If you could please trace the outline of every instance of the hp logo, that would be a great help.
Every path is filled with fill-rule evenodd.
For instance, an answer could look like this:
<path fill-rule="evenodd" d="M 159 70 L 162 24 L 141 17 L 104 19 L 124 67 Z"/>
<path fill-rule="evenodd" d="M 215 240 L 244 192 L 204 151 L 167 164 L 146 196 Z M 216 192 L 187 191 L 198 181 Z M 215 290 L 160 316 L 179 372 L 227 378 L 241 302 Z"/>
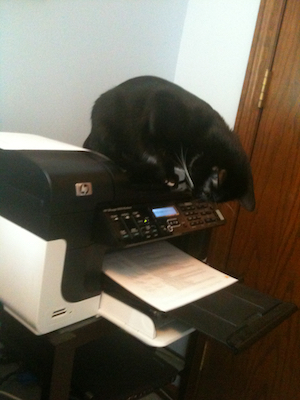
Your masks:
<path fill-rule="evenodd" d="M 90 182 L 85 182 L 81 183 L 76 183 L 75 186 L 76 196 L 87 196 L 92 195 L 93 192 L 92 187 L 92 183 Z"/>

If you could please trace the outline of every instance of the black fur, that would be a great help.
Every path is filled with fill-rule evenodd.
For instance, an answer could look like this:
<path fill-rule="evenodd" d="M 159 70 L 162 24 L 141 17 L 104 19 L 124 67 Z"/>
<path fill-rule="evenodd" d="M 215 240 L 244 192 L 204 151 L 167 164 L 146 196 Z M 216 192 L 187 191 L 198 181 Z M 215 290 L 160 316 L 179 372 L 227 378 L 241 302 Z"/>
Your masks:
<path fill-rule="evenodd" d="M 159 182 L 172 186 L 178 186 L 178 168 L 185 171 L 186 182 L 195 195 L 204 200 L 223 202 L 236 199 L 248 210 L 253 210 L 255 206 L 251 169 L 246 155 L 237 136 L 226 124 L 221 116 L 208 104 L 177 85 L 157 77 L 143 76 L 129 80 L 101 95 L 96 101 L 92 111 L 92 130 L 85 142 L 84 147 L 103 153 L 127 171 L 135 182 L 148 183 Z"/>

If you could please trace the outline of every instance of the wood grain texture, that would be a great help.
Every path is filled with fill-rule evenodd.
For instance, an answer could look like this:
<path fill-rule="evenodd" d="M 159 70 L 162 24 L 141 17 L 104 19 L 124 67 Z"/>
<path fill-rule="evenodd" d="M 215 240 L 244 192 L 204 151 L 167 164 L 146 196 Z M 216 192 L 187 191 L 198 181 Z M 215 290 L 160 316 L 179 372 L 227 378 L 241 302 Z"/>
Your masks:
<path fill-rule="evenodd" d="M 286 3 L 286 0 L 262 0 L 259 12 L 244 83 L 235 125 L 235 130 L 239 135 L 244 148 L 250 159 L 252 154 L 256 136 L 261 116 L 261 111 L 257 106 L 258 101 L 265 70 L 272 67 L 280 29 Z M 212 239 L 209 250 L 209 262 L 217 268 L 225 269 L 236 222 L 239 212 L 239 207 L 237 203 L 230 203 L 220 207 L 227 221 L 226 225 L 213 231 Z"/>
<path fill-rule="evenodd" d="M 272 78 L 265 108 L 260 123 L 251 162 L 256 182 L 257 209 L 253 214 L 241 212 L 238 220 L 227 266 L 231 270 L 237 271 L 243 274 L 249 283 L 274 295 L 280 295 L 288 300 L 295 297 L 295 293 L 287 293 L 286 288 L 287 282 L 300 278 L 300 240 L 299 236 L 300 216 L 300 68 L 300 3 L 295 0 L 289 0 L 272 72 Z M 298 297 L 300 301 L 300 285 Z"/>
<path fill-rule="evenodd" d="M 295 302 L 300 308 L 300 75 L 300 2 L 296 0 L 288 0 L 286 6 L 275 54 L 272 61 L 272 77 L 264 109 L 260 117 L 253 148 L 251 160 L 255 181 L 257 204 L 256 211 L 252 214 L 240 209 L 227 259 L 226 267 L 228 271 L 244 275 L 246 284 L 283 300 Z M 299 311 L 246 351 L 236 356 L 214 342 L 210 342 L 209 352 L 201 377 L 201 381 L 196 400 L 300 400 L 300 319 Z M 242 118 L 239 123 L 241 132 L 248 132 L 248 126 L 244 128 Z M 271 8 L 271 3 L 277 6 L 278 1 L 266 1 Z"/>

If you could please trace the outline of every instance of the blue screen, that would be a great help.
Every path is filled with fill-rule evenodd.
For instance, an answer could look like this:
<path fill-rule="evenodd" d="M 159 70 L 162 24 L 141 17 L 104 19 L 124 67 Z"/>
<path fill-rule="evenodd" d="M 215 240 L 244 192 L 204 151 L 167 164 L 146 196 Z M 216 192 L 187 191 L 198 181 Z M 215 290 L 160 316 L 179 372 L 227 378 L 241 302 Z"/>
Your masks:
<path fill-rule="evenodd" d="M 179 214 L 178 213 L 174 206 L 167 206 L 169 207 L 158 208 L 152 209 L 153 214 L 158 218 L 161 217 L 171 216 Z"/>

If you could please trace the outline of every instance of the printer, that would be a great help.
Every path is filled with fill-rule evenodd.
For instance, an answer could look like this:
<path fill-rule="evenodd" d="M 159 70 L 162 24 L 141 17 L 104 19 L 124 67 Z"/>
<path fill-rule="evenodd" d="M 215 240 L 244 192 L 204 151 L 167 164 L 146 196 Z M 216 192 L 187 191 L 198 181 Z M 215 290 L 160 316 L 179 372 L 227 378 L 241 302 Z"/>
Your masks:
<path fill-rule="evenodd" d="M 122 251 L 139 249 L 159 243 L 176 243 L 176 239 L 186 237 L 189 241 L 198 233 L 204 233 L 226 222 L 222 214 L 214 205 L 201 202 L 185 190 L 176 190 L 159 186 L 137 186 L 128 180 L 126 173 L 104 155 L 35 135 L 1 132 L 0 140 L 0 299 L 6 311 L 38 336 L 90 318 L 103 316 L 144 342 L 154 346 L 165 346 L 196 329 L 226 344 L 234 350 L 243 349 L 294 312 L 296 307 L 255 291 L 237 282 L 167 313 L 152 308 L 103 275 L 102 267 L 106 257 Z M 183 251 L 174 246 L 174 258 L 178 251 Z"/>

